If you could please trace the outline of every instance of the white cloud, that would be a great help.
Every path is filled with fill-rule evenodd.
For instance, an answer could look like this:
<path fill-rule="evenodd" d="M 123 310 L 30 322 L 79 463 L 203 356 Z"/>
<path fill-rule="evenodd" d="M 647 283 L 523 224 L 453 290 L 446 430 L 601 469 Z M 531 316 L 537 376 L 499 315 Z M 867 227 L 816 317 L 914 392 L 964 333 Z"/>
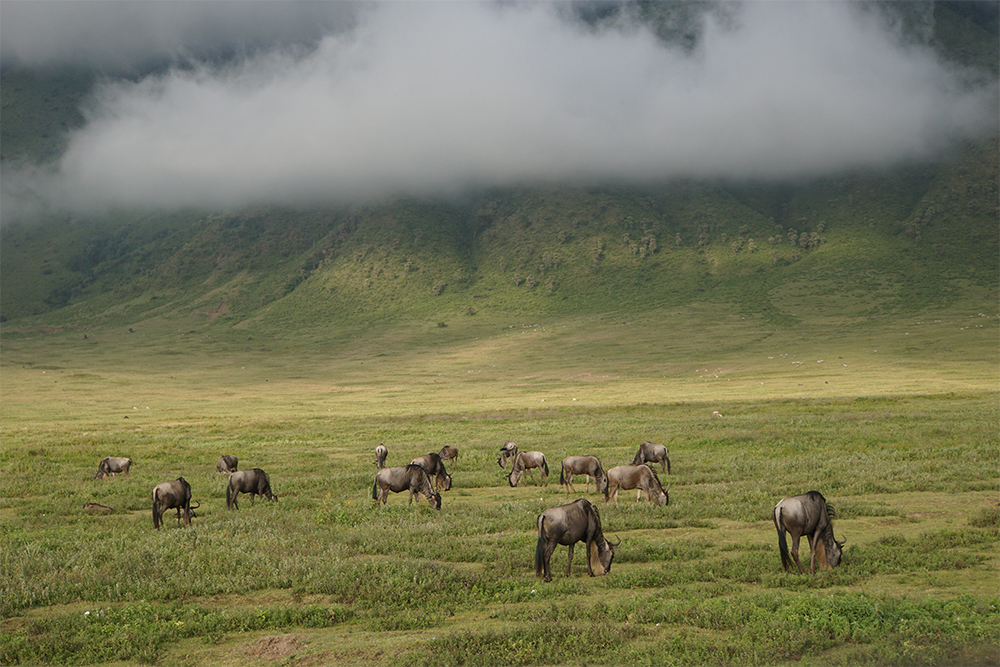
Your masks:
<path fill-rule="evenodd" d="M 585 181 L 705 177 L 782 179 L 925 158 L 952 142 L 996 125 L 996 91 L 969 87 L 928 49 L 902 45 L 846 3 L 748 3 L 723 26 L 709 16 L 695 51 L 666 47 L 646 29 L 591 29 L 560 16 L 553 6 L 415 2 L 373 5 L 360 14 L 355 29 L 328 34 L 306 55 L 271 50 L 224 69 L 175 70 L 134 83 L 112 82 L 98 90 L 85 127 L 74 134 L 57 173 L 34 187 L 66 205 L 223 206 L 265 201 L 341 200 L 397 193 L 440 193 L 472 186 L 535 181 Z"/>

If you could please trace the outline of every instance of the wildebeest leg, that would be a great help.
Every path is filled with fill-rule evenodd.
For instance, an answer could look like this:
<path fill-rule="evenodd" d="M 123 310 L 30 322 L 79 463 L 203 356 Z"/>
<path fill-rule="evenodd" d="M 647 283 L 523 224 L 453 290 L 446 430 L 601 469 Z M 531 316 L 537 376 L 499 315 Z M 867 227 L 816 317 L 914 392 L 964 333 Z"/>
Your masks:
<path fill-rule="evenodd" d="M 791 533 L 792 539 L 791 554 L 801 574 L 806 573 L 799 559 L 799 543 L 801 535 L 795 532 Z"/>
<path fill-rule="evenodd" d="M 379 502 L 383 505 L 387 505 L 387 499 L 389 491 L 388 487 L 380 487 Z"/>
<path fill-rule="evenodd" d="M 638 488 L 636 489 L 637 493 L 637 502 L 640 502 L 641 500 L 642 493 L 642 489 L 640 488 Z"/>
<path fill-rule="evenodd" d="M 567 577 L 571 576 L 571 568 L 573 556 L 574 551 L 575 543 L 571 543 L 573 544 L 568 545 L 568 558 L 567 571 L 566 573 Z"/>
<path fill-rule="evenodd" d="M 817 551 L 822 540 L 821 535 L 818 529 L 810 538 L 811 563 L 810 570 L 810 574 L 815 574 L 816 570 L 817 556 Z"/>
<path fill-rule="evenodd" d="M 556 542 L 552 541 L 549 541 L 544 548 L 543 566 L 544 574 L 543 580 L 550 583 L 552 579 L 550 568 L 550 561 L 556 546 Z"/>

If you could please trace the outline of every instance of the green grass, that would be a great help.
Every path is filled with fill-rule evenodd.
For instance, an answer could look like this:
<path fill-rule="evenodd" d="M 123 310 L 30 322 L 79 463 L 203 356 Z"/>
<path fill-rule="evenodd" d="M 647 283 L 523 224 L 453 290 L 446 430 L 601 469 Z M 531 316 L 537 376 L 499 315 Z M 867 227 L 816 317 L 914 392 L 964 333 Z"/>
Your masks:
<path fill-rule="evenodd" d="M 4 335 L 0 469 L 3 473 L 0 660 L 13 664 L 240 664 L 249 655 L 309 663 L 390 664 L 994 664 L 998 647 L 998 408 L 996 346 L 998 321 L 961 302 L 930 317 L 827 332 L 823 309 L 803 310 L 797 330 L 774 333 L 759 321 L 707 304 L 678 311 L 550 319 L 525 328 L 480 318 L 450 327 L 388 326 L 365 338 L 270 339 L 268 352 L 222 331 L 179 337 L 176 324 L 158 323 L 131 334 L 116 328 Z M 624 493 L 616 506 L 591 491 L 608 535 L 623 539 L 610 575 L 591 579 L 578 553 L 571 578 L 564 575 L 566 548 L 557 548 L 550 585 L 533 575 L 535 519 L 541 510 L 570 500 L 558 483 L 558 461 L 570 454 L 595 453 L 609 465 L 628 462 L 644 438 L 671 448 L 670 505 L 659 509 Z M 816 487 L 837 507 L 836 534 L 848 542 L 841 567 L 809 577 L 782 572 L 768 512 L 778 499 Z M 393 493 L 386 508 L 371 503 L 373 447 L 384 441 L 396 466 L 449 443 L 461 451 L 441 512 Z M 223 452 L 269 471 L 278 502 L 225 510 L 225 480 L 213 467 Z M 180 474 L 190 481 L 200 506 L 191 527 L 151 528 L 151 486 Z M 548 485 L 510 488 L 494 459 L 506 438 L 546 453 L 551 472 Z M 98 461 L 107 454 L 133 457 L 132 477 L 93 481 Z M 110 514 L 84 511 L 86 501 L 110 505 Z"/>

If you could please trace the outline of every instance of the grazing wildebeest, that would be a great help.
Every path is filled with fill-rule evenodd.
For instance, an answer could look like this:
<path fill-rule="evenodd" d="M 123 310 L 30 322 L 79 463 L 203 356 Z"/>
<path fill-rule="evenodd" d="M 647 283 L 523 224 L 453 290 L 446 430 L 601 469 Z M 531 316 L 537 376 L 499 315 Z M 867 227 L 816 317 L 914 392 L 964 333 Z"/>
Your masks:
<path fill-rule="evenodd" d="M 600 460 L 594 456 L 572 456 L 564 458 L 561 464 L 560 483 L 565 485 L 568 493 L 575 492 L 572 485 L 572 476 L 581 474 L 586 476 L 586 488 L 589 492 L 589 484 L 592 477 L 595 481 L 595 487 L 598 492 L 603 492 L 607 484 L 606 477 Z"/>
<path fill-rule="evenodd" d="M 125 473 L 128 478 L 130 475 L 130 467 L 133 461 L 129 458 L 123 457 L 105 457 L 100 463 L 97 473 L 94 475 L 94 479 L 102 479 L 106 478 L 110 475 L 114 475 L 118 473 Z"/>
<path fill-rule="evenodd" d="M 670 475 L 670 468 L 669 451 L 665 446 L 648 441 L 644 441 L 640 446 L 633 460 L 632 465 L 640 465 L 646 463 L 661 462 L 661 471 L 665 471 Z"/>
<path fill-rule="evenodd" d="M 818 559 L 821 567 L 833 568 L 839 565 L 846 540 L 836 541 L 833 534 L 832 521 L 836 514 L 834 507 L 826 502 L 825 498 L 818 491 L 811 491 L 805 494 L 783 499 L 777 504 L 772 512 L 772 519 L 778 534 L 779 549 L 783 567 L 787 572 L 793 558 L 800 572 L 805 574 L 798 555 L 800 537 L 804 536 L 808 537 L 811 554 L 811 563 L 810 572 L 815 573 Z M 785 535 L 786 531 L 792 536 L 791 559 Z"/>
<path fill-rule="evenodd" d="M 194 514 L 193 510 L 201 505 L 191 506 L 191 486 L 182 476 L 177 479 L 161 483 L 154 487 L 152 494 L 154 527 L 159 530 L 164 512 L 176 507 L 179 521 L 183 510 L 184 525 L 189 525 Z"/>
<path fill-rule="evenodd" d="M 541 471 L 541 481 L 547 486 L 547 478 L 549 471 L 545 457 L 543 453 L 538 451 L 529 451 L 527 452 L 519 452 L 514 461 L 511 472 L 508 476 L 508 480 L 511 487 L 516 487 L 523 478 L 525 472 L 536 468 Z M 530 473 L 533 482 L 537 484 L 534 479 L 534 472 Z"/>
<path fill-rule="evenodd" d="M 453 446 L 443 446 L 438 453 L 438 454 L 442 460 L 453 460 L 457 467 L 457 459 L 459 455 L 458 449 Z"/>
<path fill-rule="evenodd" d="M 510 441 L 506 441 L 500 450 L 500 455 L 497 461 L 500 467 L 504 468 L 508 459 L 516 457 L 518 450 L 517 445 Z"/>
<path fill-rule="evenodd" d="M 227 505 L 228 509 L 238 509 L 237 496 L 241 493 L 247 493 L 251 495 L 251 505 L 253 505 L 256 496 L 266 497 L 269 501 L 277 501 L 277 496 L 272 492 L 268 474 L 260 468 L 235 472 L 230 475 L 226 493 Z"/>
<path fill-rule="evenodd" d="M 430 505 L 436 509 L 441 510 L 441 495 L 434 491 L 428 473 L 419 465 L 411 464 L 403 467 L 383 468 L 376 473 L 372 490 L 372 499 L 386 505 L 389 490 L 396 493 L 409 490 L 409 505 L 413 502 L 414 494 L 419 493 L 427 499 Z"/>
<path fill-rule="evenodd" d="M 435 478 L 437 488 L 446 491 L 450 490 L 452 483 L 452 479 L 446 470 L 442 459 L 439 454 L 430 453 L 415 458 L 409 463 L 412 465 L 418 465 L 424 469 L 427 473 Z"/>
<path fill-rule="evenodd" d="M 647 465 L 625 465 L 614 467 L 607 471 L 607 480 L 604 493 L 606 499 L 617 503 L 618 491 L 637 489 L 637 503 L 641 498 L 642 492 L 646 493 L 647 500 L 661 506 L 669 505 L 668 487 L 664 489 L 654 471 Z"/>
<path fill-rule="evenodd" d="M 374 464 L 376 465 L 377 469 L 383 469 L 385 466 L 385 461 L 387 456 L 388 450 L 384 444 L 379 444 L 375 449 L 375 460 Z"/>
<path fill-rule="evenodd" d="M 536 547 L 535 564 L 536 575 L 541 576 L 544 572 L 544 581 L 551 582 L 550 559 L 557 544 L 568 545 L 567 577 L 571 575 L 571 567 L 575 543 L 583 541 L 586 547 L 588 574 L 595 577 L 595 568 L 602 576 L 610 571 L 614 555 L 614 548 L 620 544 L 620 540 L 613 544 L 607 541 L 603 535 L 599 514 L 596 508 L 586 499 L 579 499 L 572 503 L 551 508 L 543 512 L 537 519 L 538 539 Z"/>
<path fill-rule="evenodd" d="M 238 458 L 233 455 L 223 455 L 217 462 L 217 472 L 230 474 L 238 470 Z"/>

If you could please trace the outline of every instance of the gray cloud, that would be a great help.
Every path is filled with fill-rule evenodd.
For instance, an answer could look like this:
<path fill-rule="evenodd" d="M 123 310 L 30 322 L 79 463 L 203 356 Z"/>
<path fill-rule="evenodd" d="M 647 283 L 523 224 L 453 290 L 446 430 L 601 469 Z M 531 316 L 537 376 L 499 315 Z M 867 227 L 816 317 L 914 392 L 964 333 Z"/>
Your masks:
<path fill-rule="evenodd" d="M 781 179 L 815 176 L 857 167 L 881 167 L 930 156 L 955 141 L 996 127 L 996 90 L 972 86 L 925 47 L 902 44 L 875 19 L 842 2 L 746 3 L 737 12 L 707 13 L 695 48 L 669 48 L 650 32 L 619 17 L 619 26 L 595 30 L 549 5 L 412 2 L 371 5 L 352 17 L 352 29 L 324 33 L 309 51 L 265 50 L 226 66 L 175 69 L 134 82 L 113 81 L 100 86 L 58 169 L 28 181 L 39 196 L 70 207 L 207 205 L 354 199 L 400 193 L 449 193 L 465 187 L 537 181 L 578 182 L 704 177 Z"/>

